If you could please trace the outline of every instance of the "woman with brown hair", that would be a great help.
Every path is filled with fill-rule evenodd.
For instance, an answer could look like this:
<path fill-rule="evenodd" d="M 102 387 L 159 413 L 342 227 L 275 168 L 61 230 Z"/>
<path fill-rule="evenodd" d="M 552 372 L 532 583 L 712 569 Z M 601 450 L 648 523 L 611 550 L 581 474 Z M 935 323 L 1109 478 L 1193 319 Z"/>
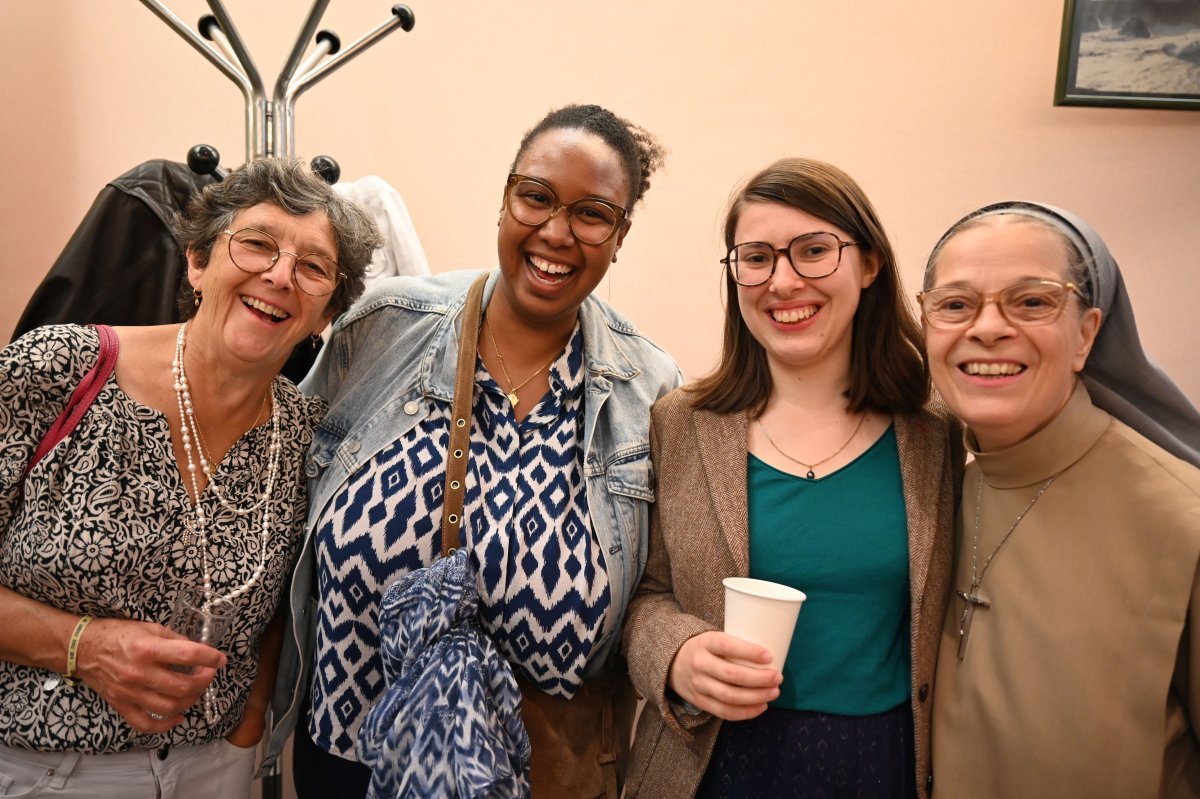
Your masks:
<path fill-rule="evenodd" d="M 904 303 L 892 248 L 869 202 L 852 178 L 833 166 L 806 159 L 783 159 L 757 174 L 735 195 L 725 223 L 727 301 L 723 355 L 713 375 L 668 395 L 653 408 L 651 438 L 658 488 L 646 572 L 631 606 L 624 637 L 633 683 L 648 700 L 635 737 L 628 781 L 630 797 L 917 796 L 928 777 L 929 695 L 948 582 L 955 496 L 962 459 L 957 425 L 929 400 L 929 380 L 919 329 Z M 723 577 L 748 576 L 798 587 L 808 594 L 782 672 L 773 670 L 767 649 L 722 633 Z"/>

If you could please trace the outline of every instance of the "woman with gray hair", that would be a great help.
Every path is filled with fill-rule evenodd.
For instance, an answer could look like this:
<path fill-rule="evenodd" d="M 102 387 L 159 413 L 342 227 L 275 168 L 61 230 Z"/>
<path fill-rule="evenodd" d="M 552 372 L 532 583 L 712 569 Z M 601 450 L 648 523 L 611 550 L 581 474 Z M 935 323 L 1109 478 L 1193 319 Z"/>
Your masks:
<path fill-rule="evenodd" d="M 1119 267 L 1090 225 L 1066 211 L 1035 203 L 1008 202 L 982 208 L 955 224 L 932 252 L 920 298 L 933 380 L 946 402 L 967 426 L 965 441 L 975 458 L 966 473 L 957 536 L 953 602 L 942 635 L 934 693 L 933 780 L 937 795 L 1035 799 L 1067 796 L 1178 797 L 1200 795 L 1200 750 L 1193 720 L 1200 711 L 1200 663 L 1190 655 L 1200 644 L 1195 615 L 1200 609 L 1200 413 L 1142 351 Z"/>
<path fill-rule="evenodd" d="M 0 792 L 4 795 L 82 797 L 148 796 L 175 797 L 246 796 L 274 674 L 282 624 L 273 621 L 302 535 L 305 509 L 302 463 L 324 403 L 304 396 L 278 372 L 295 345 L 320 331 L 361 292 L 363 271 L 380 239 L 372 221 L 297 161 L 264 160 L 248 163 L 195 197 L 175 225 L 188 265 L 187 322 L 151 327 L 50 326 L 33 330 L 0 352 L 0 618 Z M 200 609 L 233 617 L 229 630 L 200 644 L 169 628 L 176 598 L 193 594 Z M 97 393 L 80 401 L 80 386 L 93 385 Z M 67 435 L 50 450 L 52 427 Z"/>

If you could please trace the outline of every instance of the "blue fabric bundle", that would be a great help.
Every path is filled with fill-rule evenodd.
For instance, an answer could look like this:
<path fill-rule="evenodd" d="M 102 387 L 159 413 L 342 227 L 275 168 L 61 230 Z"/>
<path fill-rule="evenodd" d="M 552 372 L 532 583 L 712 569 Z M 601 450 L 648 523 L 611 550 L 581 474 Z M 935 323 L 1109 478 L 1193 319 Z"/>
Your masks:
<path fill-rule="evenodd" d="M 476 581 L 467 551 L 461 548 L 427 568 L 410 573 L 389 587 L 382 600 L 380 623 L 381 651 L 387 688 L 382 698 L 370 711 L 360 731 L 356 749 L 361 761 L 372 769 L 369 799 L 398 799 L 402 797 L 458 797 L 462 799 L 505 799 L 529 796 L 530 741 L 521 719 L 521 694 L 511 667 L 479 623 Z"/>

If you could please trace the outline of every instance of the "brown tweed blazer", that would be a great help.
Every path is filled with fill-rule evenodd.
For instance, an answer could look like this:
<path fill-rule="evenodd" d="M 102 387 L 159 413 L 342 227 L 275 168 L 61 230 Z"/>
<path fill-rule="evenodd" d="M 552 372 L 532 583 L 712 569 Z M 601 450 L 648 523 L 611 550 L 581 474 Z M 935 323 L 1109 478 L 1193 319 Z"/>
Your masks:
<path fill-rule="evenodd" d="M 675 654 L 688 637 L 723 627 L 723 577 L 748 575 L 746 413 L 722 414 L 694 409 L 685 390 L 679 388 L 661 399 L 652 410 L 651 442 L 658 496 L 652 511 L 646 570 L 628 612 L 623 639 L 632 681 L 647 703 L 639 721 L 626 775 L 627 799 L 692 799 L 711 755 L 721 721 L 705 713 L 691 715 L 665 697 L 666 679 Z M 916 413 L 894 415 L 909 532 L 911 601 L 912 703 L 915 723 L 918 791 L 925 798 L 930 765 L 930 715 L 935 663 L 950 584 L 954 520 L 964 458 L 960 427 L 939 404 Z"/>

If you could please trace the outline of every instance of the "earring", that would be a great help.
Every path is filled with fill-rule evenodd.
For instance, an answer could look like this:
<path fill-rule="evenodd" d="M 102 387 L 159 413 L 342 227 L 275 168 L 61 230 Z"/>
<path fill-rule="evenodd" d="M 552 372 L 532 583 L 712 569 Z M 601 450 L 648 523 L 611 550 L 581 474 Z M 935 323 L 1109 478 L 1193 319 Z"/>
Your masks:
<path fill-rule="evenodd" d="M 612 263 L 616 263 L 618 259 L 617 260 L 617 255 L 615 252 L 612 259 Z"/>
<path fill-rule="evenodd" d="M 202 301 L 202 293 L 200 289 L 193 289 L 194 306 L 198 308 Z"/>
<path fill-rule="evenodd" d="M 318 333 L 313 333 L 310 337 L 310 342 L 311 346 L 314 351 L 318 349 L 321 339 L 321 335 Z"/>

